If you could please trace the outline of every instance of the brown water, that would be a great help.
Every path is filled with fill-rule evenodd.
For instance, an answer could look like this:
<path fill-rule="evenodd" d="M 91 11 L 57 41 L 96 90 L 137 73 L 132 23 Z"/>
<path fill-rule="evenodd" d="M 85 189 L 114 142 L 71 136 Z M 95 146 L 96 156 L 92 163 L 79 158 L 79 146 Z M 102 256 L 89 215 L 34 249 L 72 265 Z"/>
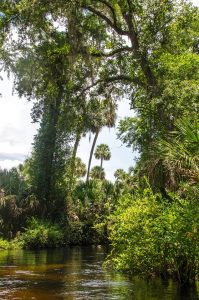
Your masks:
<path fill-rule="evenodd" d="M 57 299 L 68 300 L 91 300 L 89 299 L 101 300 L 105 299 L 112 300 L 181 300 L 194 300 L 199 299 L 196 287 L 188 290 L 180 290 L 177 284 L 171 282 L 163 283 L 159 280 L 154 280 L 150 282 L 138 279 L 131 279 L 124 275 L 113 273 L 103 270 L 102 265 L 104 261 L 106 254 L 103 248 L 89 247 L 75 247 L 71 248 L 53 250 L 31 251 L 26 250 L 8 251 L 0 251 L 0 300 L 13 300 L 22 299 L 27 300 L 31 299 L 38 300 L 53 300 Z"/>

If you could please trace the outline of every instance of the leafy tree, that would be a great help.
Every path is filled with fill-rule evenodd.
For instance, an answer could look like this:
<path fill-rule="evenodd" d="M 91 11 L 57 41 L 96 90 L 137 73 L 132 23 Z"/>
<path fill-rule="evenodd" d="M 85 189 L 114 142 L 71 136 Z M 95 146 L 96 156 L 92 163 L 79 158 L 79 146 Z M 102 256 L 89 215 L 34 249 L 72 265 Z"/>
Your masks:
<path fill-rule="evenodd" d="M 127 173 L 122 169 L 117 169 L 114 174 L 114 176 L 116 180 L 116 181 L 121 182 L 125 180 Z"/>
<path fill-rule="evenodd" d="M 10 170 L 0 170 L 0 230 L 1 234 L 6 238 L 10 239 L 15 237 L 16 233 L 24 226 L 27 219 L 32 213 L 36 213 L 38 204 L 38 202 L 35 198 L 31 193 L 32 192 L 29 185 L 27 183 L 22 171 L 22 167 L 21 165 L 17 168 L 13 168 Z"/>
<path fill-rule="evenodd" d="M 197 92 L 197 79 L 193 68 L 197 68 L 197 23 L 198 9 L 191 7 L 188 3 L 176 1 L 171 2 L 158 0 L 154 2 L 148 1 L 112 1 L 108 3 L 104 1 L 79 1 L 75 3 L 59 1 L 56 5 L 51 1 L 47 5 L 37 0 L 33 6 L 26 2 L 20 1 L 6 12 L 5 5 L 2 9 L 7 19 L 12 13 L 15 18 L 10 18 L 12 24 L 19 28 L 20 36 L 25 34 L 32 40 L 37 39 L 42 29 L 48 37 L 51 33 L 52 29 L 56 31 L 53 21 L 61 19 L 67 26 L 63 29 L 67 34 L 69 47 L 64 47 L 64 53 L 74 62 L 75 60 L 84 67 L 84 73 L 89 72 L 77 90 L 74 89 L 75 96 L 85 94 L 90 100 L 94 95 L 98 96 L 116 86 L 115 92 L 120 96 L 119 89 L 131 98 L 132 107 L 135 109 L 138 120 L 134 126 L 136 132 L 140 132 L 139 140 L 134 139 L 143 159 L 147 158 L 147 149 L 152 148 L 157 137 L 163 137 L 169 131 L 173 129 L 175 118 L 185 112 L 184 107 L 187 107 L 187 114 L 191 113 L 190 108 L 186 103 L 195 103 Z M 77 76 L 72 71 L 73 83 L 79 80 Z M 189 34 L 184 34 L 185 23 L 188 27 Z M 26 24 L 27 30 L 21 30 Z M 76 70 L 77 63 L 71 71 Z M 194 105 L 194 113 L 198 112 Z M 178 98 L 178 105 L 175 104 Z M 60 6 L 62 12 L 60 16 Z"/>
<path fill-rule="evenodd" d="M 59 188 L 64 182 L 60 179 L 64 177 L 65 159 L 69 153 L 68 137 L 67 134 L 61 131 L 58 126 L 62 100 L 66 95 L 64 90 L 67 83 L 67 78 L 64 74 L 67 64 L 62 54 L 54 55 L 62 46 L 63 40 L 62 34 L 58 34 L 51 42 L 44 41 L 29 53 L 27 57 L 19 59 L 16 66 L 17 79 L 15 84 L 20 95 L 27 95 L 31 98 L 36 96 L 39 106 L 35 106 L 35 109 L 33 117 L 37 119 L 41 116 L 41 123 L 40 128 L 34 142 L 34 147 L 31 162 L 32 185 L 36 195 L 40 202 L 41 211 L 43 215 L 47 215 L 54 214 L 58 208 L 58 200 L 60 208 L 64 206 L 64 196 L 63 191 Z M 29 73 L 30 69 L 24 70 L 28 62 L 32 63 L 32 67 L 36 70 L 34 76 L 34 83 L 28 81 L 30 75 Z M 43 64 L 39 63 L 38 59 L 43 60 Z"/>
<path fill-rule="evenodd" d="M 72 88 L 69 73 L 69 59 L 64 55 L 67 50 L 67 37 L 61 32 L 50 32 L 51 37 L 49 40 L 45 37 L 39 41 L 39 43 L 30 48 L 25 47 L 24 52 L 24 56 L 17 59 L 14 65 L 12 65 L 16 76 L 15 81 L 15 88 L 20 96 L 24 95 L 30 99 L 37 99 L 33 108 L 32 116 L 34 121 L 40 121 L 40 128 L 37 135 L 34 140 L 34 146 L 32 156 L 29 164 L 29 168 L 31 184 L 37 197 L 40 201 L 41 215 L 51 217 L 51 212 L 54 216 L 63 211 L 65 205 L 66 189 L 64 180 L 65 168 L 65 162 L 70 154 L 70 144 L 72 132 L 74 131 L 74 123 L 67 127 L 63 122 L 63 111 L 65 114 L 65 118 L 69 121 L 74 117 L 75 109 L 69 109 L 71 106 L 71 98 L 74 100 L 73 104 L 76 105 L 76 100 L 70 97 Z"/>
<path fill-rule="evenodd" d="M 70 195 L 74 205 L 73 211 L 68 212 L 69 226 L 81 242 L 88 241 L 93 228 L 102 223 L 103 237 L 107 235 L 107 216 L 109 216 L 112 247 L 112 260 L 114 267 L 140 274 L 155 274 L 168 275 L 168 271 L 182 283 L 192 282 L 198 273 L 198 246 L 197 241 L 198 207 L 196 203 L 198 199 L 198 78 L 199 63 L 198 56 L 198 9 L 190 5 L 188 1 L 148 0 L 109 0 L 45 1 L 37 0 L 33 2 L 21 0 L 17 1 L 4 0 L 0 5 L 0 58 L 7 70 L 11 70 L 15 76 L 15 88 L 19 95 L 35 101 L 32 117 L 36 121 L 40 121 L 40 128 L 34 143 L 33 154 L 24 168 L 28 185 L 33 187 L 36 194 L 40 201 L 40 216 L 56 218 L 64 209 L 64 201 L 66 194 L 66 176 L 70 177 Z M 119 123 L 119 136 L 123 142 L 137 151 L 139 156 L 134 172 L 117 171 L 115 186 L 104 180 L 91 180 L 91 182 L 74 184 L 77 147 L 82 136 L 89 131 L 95 134 L 88 165 L 87 180 L 88 181 L 92 157 L 99 132 L 103 126 L 114 126 L 117 101 L 124 96 L 129 98 L 135 116 L 124 120 Z M 149 182 L 142 178 L 147 175 L 154 190 L 160 189 L 161 194 L 154 194 L 149 188 L 144 189 Z M 101 160 L 100 175 L 101 179 L 103 160 L 111 154 L 98 154 Z M 12 200 L 8 206 L 16 208 L 16 203 Z M 117 199 L 117 208 L 110 218 L 113 209 Z M 187 183 L 185 188 L 177 189 L 183 183 Z M 178 190 L 173 194 L 169 193 L 168 189 Z M 14 39 L 12 33 L 13 29 L 18 38 Z M 180 123 L 176 123 L 176 119 L 181 119 Z"/>

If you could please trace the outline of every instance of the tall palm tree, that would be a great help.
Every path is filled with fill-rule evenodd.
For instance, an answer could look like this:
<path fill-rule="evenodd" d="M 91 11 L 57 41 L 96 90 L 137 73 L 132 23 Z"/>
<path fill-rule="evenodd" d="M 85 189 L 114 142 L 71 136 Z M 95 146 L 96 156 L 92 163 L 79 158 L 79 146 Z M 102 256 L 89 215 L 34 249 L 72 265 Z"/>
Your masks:
<path fill-rule="evenodd" d="M 90 129 L 91 132 L 95 134 L 92 145 L 90 153 L 88 166 L 86 182 L 88 182 L 89 178 L 91 163 L 97 139 L 101 129 L 105 126 L 111 128 L 115 126 L 116 118 L 116 113 L 117 105 L 111 98 L 107 97 L 106 99 L 99 101 L 101 100 L 94 100 L 90 102 L 90 116 L 89 118 L 90 122 L 88 125 Z"/>
<path fill-rule="evenodd" d="M 100 167 L 102 171 L 103 161 L 106 160 L 110 160 L 111 156 L 111 154 L 109 146 L 105 144 L 101 144 L 97 146 L 95 153 L 95 157 L 96 159 L 100 159 L 101 160 Z"/>

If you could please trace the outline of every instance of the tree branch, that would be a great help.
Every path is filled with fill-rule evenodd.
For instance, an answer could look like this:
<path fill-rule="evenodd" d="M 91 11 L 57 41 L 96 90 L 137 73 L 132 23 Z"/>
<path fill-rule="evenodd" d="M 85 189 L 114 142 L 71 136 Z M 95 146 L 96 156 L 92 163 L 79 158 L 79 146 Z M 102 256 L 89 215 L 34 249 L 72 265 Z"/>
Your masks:
<path fill-rule="evenodd" d="M 129 8 L 129 12 L 132 13 L 132 5 L 131 1 L 127 0 L 127 1 Z"/>
<path fill-rule="evenodd" d="M 124 35 L 128 36 L 130 32 L 123 30 L 116 25 L 118 24 L 113 23 L 108 17 L 99 11 L 90 6 L 83 6 L 83 8 L 88 10 L 102 19 L 112 28 L 120 35 Z"/>
<path fill-rule="evenodd" d="M 134 16 L 130 13 L 126 14 L 123 14 L 124 18 L 125 19 L 129 29 L 129 39 L 130 37 L 132 47 L 135 51 L 135 52 L 139 51 L 139 44 L 137 34 L 135 30 L 134 25 L 132 20 L 132 16 Z"/>
<path fill-rule="evenodd" d="M 140 52 L 140 47 L 137 33 L 135 29 L 135 25 L 132 20 L 133 18 L 133 13 L 129 13 L 127 14 L 123 14 L 124 18 L 125 19 L 129 29 L 129 37 L 131 41 L 131 44 L 135 54 L 139 60 L 144 74 L 145 75 L 148 82 L 149 86 L 154 86 L 155 84 L 155 78 L 154 76 L 151 68 L 148 61 L 147 56 L 146 54 Z"/>
<path fill-rule="evenodd" d="M 113 17 L 114 25 L 117 25 L 117 19 L 115 11 L 113 7 L 108 3 L 106 2 L 108 1 L 102 0 L 93 0 L 99 2 L 100 2 L 108 7 L 111 12 Z"/>
<path fill-rule="evenodd" d="M 117 75 L 119 76 L 115 76 L 109 77 L 105 79 L 100 79 L 96 81 L 82 90 L 80 94 L 81 95 L 82 95 L 87 91 L 101 83 L 104 83 L 106 85 L 113 82 L 120 81 L 125 81 L 129 83 L 129 84 L 132 83 L 142 85 L 144 85 L 143 82 L 142 82 L 137 78 L 131 78 L 130 76 L 124 75 Z"/>

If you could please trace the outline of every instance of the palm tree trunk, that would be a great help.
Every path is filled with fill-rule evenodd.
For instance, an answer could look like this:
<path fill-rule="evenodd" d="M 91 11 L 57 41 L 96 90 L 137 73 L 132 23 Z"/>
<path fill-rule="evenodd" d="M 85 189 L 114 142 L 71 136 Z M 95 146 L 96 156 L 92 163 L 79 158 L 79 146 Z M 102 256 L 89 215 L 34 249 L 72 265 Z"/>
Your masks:
<path fill-rule="evenodd" d="M 101 161 L 100 172 L 100 179 L 102 179 L 102 169 L 103 161 L 103 157 L 101 157 Z"/>
<path fill-rule="evenodd" d="M 87 174 L 86 183 L 88 183 L 89 179 L 90 171 L 91 163 L 95 147 L 96 143 L 99 133 L 100 130 L 98 128 L 95 133 L 95 135 L 91 149 L 89 158 L 88 167 Z"/>

